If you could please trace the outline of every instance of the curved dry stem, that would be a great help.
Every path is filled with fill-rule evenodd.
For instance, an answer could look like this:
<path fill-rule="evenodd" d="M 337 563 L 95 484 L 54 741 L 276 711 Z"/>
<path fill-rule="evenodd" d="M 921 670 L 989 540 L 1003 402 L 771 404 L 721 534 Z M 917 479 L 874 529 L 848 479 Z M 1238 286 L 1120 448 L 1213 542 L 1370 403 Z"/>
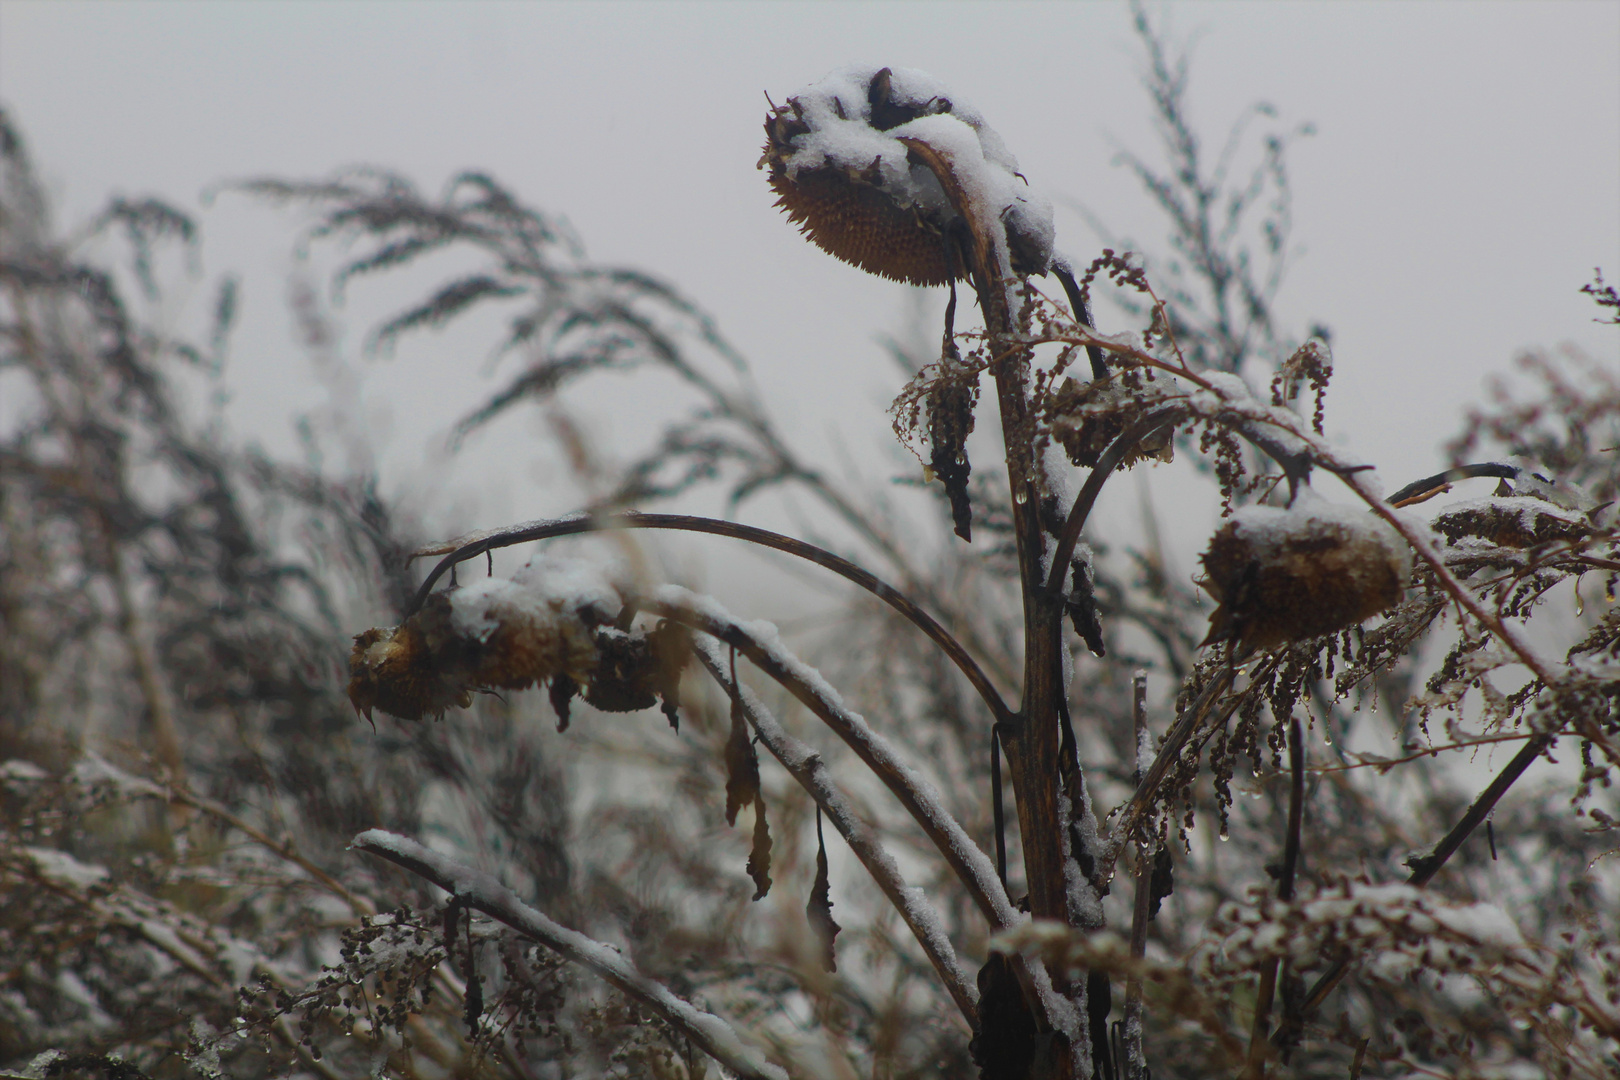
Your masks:
<path fill-rule="evenodd" d="M 809 561 L 842 576 L 887 603 L 937 644 L 971 683 L 998 722 L 1011 719 L 1012 713 L 986 674 L 964 646 L 937 621 L 904 594 L 848 560 L 809 543 L 771 531 L 724 520 L 688 515 L 627 512 L 609 515 L 586 515 L 531 522 L 468 537 L 454 543 L 418 549 L 416 556 L 445 554 L 423 580 L 405 613 L 407 617 L 419 609 L 442 574 L 456 564 L 500 548 L 562 536 L 619 529 L 649 529 L 704 533 L 746 541 Z"/>
<path fill-rule="evenodd" d="M 693 628 L 736 648 L 764 673 L 779 683 L 846 742 L 899 800 L 947 862 L 994 929 L 1005 929 L 1023 921 L 1002 888 L 991 861 L 945 808 L 943 798 L 933 784 L 906 764 L 890 743 L 872 729 L 861 716 L 845 707 L 837 693 L 817 672 L 790 655 L 775 640 L 774 628 L 766 624 L 740 622 L 714 602 L 676 586 L 665 586 L 634 600 L 640 610 Z"/>
<path fill-rule="evenodd" d="M 970 1030 L 978 1030 L 978 991 L 961 967 L 938 914 L 918 889 L 909 888 L 896 862 L 884 847 L 872 827 L 859 817 L 843 792 L 834 783 L 830 772 L 819 754 L 806 744 L 788 734 L 774 716 L 747 687 L 735 687 L 743 714 L 765 747 L 816 802 L 908 926 L 952 998 Z M 714 646 L 704 641 L 693 641 L 694 652 L 716 682 L 729 693 L 732 687 L 725 660 Z"/>
<path fill-rule="evenodd" d="M 1125 431 L 1100 456 L 1075 500 L 1055 548 L 1047 584 L 1048 593 L 1061 593 L 1071 558 L 1087 519 L 1103 486 L 1124 458 L 1138 444 L 1167 424 L 1176 422 L 1185 410 L 1172 406 L 1151 412 Z"/>
<path fill-rule="evenodd" d="M 644 974 L 613 948 L 560 925 L 529 906 L 489 874 L 460 864 L 399 835 L 373 828 L 354 837 L 353 847 L 388 860 L 435 884 L 466 904 L 592 971 L 653 1012 L 737 1076 L 758 1080 L 788 1080 L 787 1072 L 763 1059 L 759 1052 L 745 1044 L 727 1022 L 690 1004 Z"/>

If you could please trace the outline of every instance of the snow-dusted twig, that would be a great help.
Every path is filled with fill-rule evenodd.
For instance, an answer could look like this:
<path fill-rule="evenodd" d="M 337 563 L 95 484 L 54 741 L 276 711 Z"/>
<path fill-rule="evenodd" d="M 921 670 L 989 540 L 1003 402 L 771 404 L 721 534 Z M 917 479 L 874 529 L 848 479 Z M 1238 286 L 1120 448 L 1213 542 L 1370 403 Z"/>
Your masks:
<path fill-rule="evenodd" d="M 908 887 L 898 866 L 867 821 L 862 820 L 834 781 L 822 757 L 812 748 L 789 734 L 751 690 L 740 684 L 735 688 L 744 716 L 756 732 L 760 741 L 817 803 L 909 927 L 970 1028 L 978 1029 L 978 991 L 962 968 L 937 913 L 920 888 Z M 732 692 L 726 662 L 716 647 L 702 638 L 693 642 L 694 652 L 718 684 Z"/>
<path fill-rule="evenodd" d="M 685 624 L 739 649 L 756 667 L 783 686 L 842 738 L 889 788 L 943 856 L 994 929 L 1005 929 L 1024 921 L 1007 896 L 988 857 L 945 808 L 943 798 L 933 784 L 905 763 L 889 741 L 871 729 L 862 716 L 845 707 L 840 695 L 816 671 L 784 650 L 771 623 L 739 621 L 713 600 L 677 586 L 663 586 L 634 599 L 640 610 Z"/>
<path fill-rule="evenodd" d="M 354 848 L 382 857 L 434 883 L 466 904 L 589 969 L 649 1009 L 737 1076 L 757 1080 L 788 1080 L 788 1074 L 745 1043 L 727 1022 L 686 1002 L 643 973 L 613 948 L 558 924 L 526 904 L 489 874 L 463 865 L 409 839 L 374 828 L 354 837 Z"/>

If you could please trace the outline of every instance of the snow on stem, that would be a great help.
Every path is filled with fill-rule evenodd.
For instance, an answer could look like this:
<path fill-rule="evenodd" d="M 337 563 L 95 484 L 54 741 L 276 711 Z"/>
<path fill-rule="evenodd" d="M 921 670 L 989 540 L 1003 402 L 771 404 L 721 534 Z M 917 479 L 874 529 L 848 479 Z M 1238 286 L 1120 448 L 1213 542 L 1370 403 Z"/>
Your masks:
<path fill-rule="evenodd" d="M 466 904 L 592 971 L 660 1016 L 693 1043 L 739 1077 L 751 1080 L 789 1080 L 786 1071 L 764 1060 L 757 1050 L 745 1044 L 730 1025 L 715 1015 L 696 1008 L 644 974 L 614 948 L 562 926 L 527 905 L 491 875 L 463 865 L 402 836 L 373 828 L 354 837 L 353 847 L 388 860 L 428 880 Z"/>
<path fill-rule="evenodd" d="M 942 797 L 933 784 L 905 763 L 890 742 L 871 729 L 862 716 L 847 708 L 838 694 L 816 670 L 785 651 L 772 624 L 762 622 L 742 623 L 713 600 L 677 586 L 662 586 L 634 600 L 640 610 L 679 622 L 734 646 L 764 673 L 782 685 L 844 740 L 889 788 L 938 849 L 995 930 L 1007 929 L 1024 921 L 1007 896 L 988 857 L 945 808 Z"/>
<path fill-rule="evenodd" d="M 736 690 L 744 715 L 767 749 L 817 803 L 909 927 L 971 1029 L 978 1030 L 978 990 L 962 969 L 936 910 L 930 905 L 921 889 L 908 887 L 896 862 L 884 847 L 872 827 L 857 815 L 844 793 L 834 783 L 830 772 L 818 752 L 786 732 L 775 717 L 748 687 L 737 685 Z M 726 662 L 714 645 L 702 639 L 693 642 L 695 653 L 717 683 L 731 692 Z"/>

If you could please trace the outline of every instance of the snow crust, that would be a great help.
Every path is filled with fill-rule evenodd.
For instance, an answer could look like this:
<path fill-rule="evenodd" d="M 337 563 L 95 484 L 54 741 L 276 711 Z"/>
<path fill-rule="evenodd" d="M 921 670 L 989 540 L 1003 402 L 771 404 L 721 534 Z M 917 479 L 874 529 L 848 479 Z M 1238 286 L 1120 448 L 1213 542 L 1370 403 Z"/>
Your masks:
<path fill-rule="evenodd" d="M 64 851 L 48 848 L 22 847 L 22 851 L 33 863 L 38 873 L 48 881 L 74 889 L 85 890 L 110 880 L 110 872 L 103 866 L 83 863 Z"/>
<path fill-rule="evenodd" d="M 44 769 L 33 763 L 22 759 L 10 759 L 0 764 L 0 782 L 9 781 L 41 781 L 49 779 L 49 774 Z"/>
<path fill-rule="evenodd" d="M 1291 507 L 1285 508 L 1251 505 L 1235 511 L 1231 519 L 1235 534 L 1249 543 L 1256 557 L 1263 563 L 1269 555 L 1279 555 L 1303 537 L 1337 537 L 1348 543 L 1371 543 L 1381 547 L 1402 580 L 1411 572 L 1411 550 L 1395 530 L 1366 509 L 1327 502 L 1307 486 L 1301 486 Z"/>
<path fill-rule="evenodd" d="M 1282 958 L 1301 968 L 1347 951 L 1362 957 L 1369 973 L 1378 978 L 1400 979 L 1422 969 L 1439 973 L 1467 973 L 1503 963 L 1533 964 L 1534 958 L 1515 923 L 1501 908 L 1487 903 L 1455 904 L 1406 883 L 1366 884 L 1350 881 L 1288 903 L 1258 892 L 1249 905 L 1227 904 L 1211 923 L 1208 936 L 1195 949 L 1191 967 L 1200 978 L 1222 977 L 1248 972 L 1267 959 Z"/>
<path fill-rule="evenodd" d="M 584 561 L 537 556 L 508 578 L 482 578 L 448 593 L 453 628 L 457 634 L 483 644 L 504 623 L 515 621 L 542 626 L 594 615 L 592 622 L 610 618 L 620 604 L 619 594 L 597 567 Z"/>

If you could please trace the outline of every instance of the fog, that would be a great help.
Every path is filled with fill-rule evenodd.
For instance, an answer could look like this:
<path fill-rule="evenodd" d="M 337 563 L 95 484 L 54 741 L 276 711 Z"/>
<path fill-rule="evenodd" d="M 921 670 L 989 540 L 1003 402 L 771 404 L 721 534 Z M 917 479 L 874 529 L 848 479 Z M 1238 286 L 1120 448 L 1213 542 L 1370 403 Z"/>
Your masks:
<path fill-rule="evenodd" d="M 226 378 L 230 428 L 282 455 L 299 454 L 293 418 L 325 408 L 347 423 L 352 447 L 375 446 L 385 487 L 442 527 L 482 526 L 570 510 L 580 499 L 534 410 L 517 410 L 447 460 L 447 430 L 516 369 L 488 365 L 489 338 L 470 330 L 415 338 L 391 357 L 367 355 L 364 333 L 433 282 L 422 274 L 354 284 L 334 311 L 359 381 L 335 399 L 313 374 L 286 310 L 289 273 L 319 283 L 327 263 L 294 256 L 298 217 L 224 189 L 221 182 L 266 175 L 315 179 L 363 162 L 400 170 L 432 193 L 462 168 L 487 170 L 540 209 L 566 216 L 594 260 L 643 268 L 676 284 L 711 313 L 752 364 L 764 398 L 808 455 L 881 486 L 918 468 L 894 443 L 883 409 L 903 381 L 879 339 L 907 333 L 918 304 L 908 288 L 865 275 L 806 244 L 775 209 L 757 162 L 767 92 L 775 101 L 852 60 L 926 69 L 975 104 L 1058 207 L 1058 246 L 1082 265 L 1107 243 L 1164 256 L 1166 225 L 1117 157 L 1122 148 L 1162 161 L 1140 76 L 1143 60 L 1125 5 L 68 3 L 9 0 L 0 11 L 0 99 L 14 111 L 68 230 L 85 223 L 110 194 L 161 197 L 200 215 L 205 240 L 196 266 L 172 265 L 174 323 L 202 318 L 217 274 L 240 274 L 246 299 Z M 1440 466 L 1440 443 L 1520 349 L 1572 342 L 1606 361 L 1620 362 L 1614 332 L 1593 324 L 1591 303 L 1577 291 L 1597 265 L 1620 277 L 1620 4 L 1172 4 L 1151 9 L 1193 47 L 1190 102 L 1210 155 L 1245 108 L 1263 99 L 1278 111 L 1254 131 L 1314 128 L 1290 152 L 1295 252 L 1276 307 L 1294 335 L 1319 322 L 1331 329 L 1336 368 L 1327 433 L 1376 465 L 1393 486 Z M 597 452 L 611 460 L 668 409 L 656 389 L 624 382 L 569 404 Z M 923 300 L 921 327 L 935 335 L 938 295 Z M 780 524 L 792 507 L 743 508 Z M 1102 306 L 1102 329 L 1124 328 L 1122 312 Z M 364 465 L 329 447 L 328 468 Z"/>

